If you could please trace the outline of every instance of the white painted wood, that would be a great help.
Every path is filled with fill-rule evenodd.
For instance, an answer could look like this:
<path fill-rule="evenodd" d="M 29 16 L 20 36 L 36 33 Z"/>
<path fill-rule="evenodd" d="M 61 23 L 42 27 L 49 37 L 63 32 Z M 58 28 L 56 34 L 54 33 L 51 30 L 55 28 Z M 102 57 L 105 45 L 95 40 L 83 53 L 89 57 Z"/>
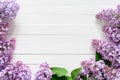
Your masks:
<path fill-rule="evenodd" d="M 89 59 L 90 58 L 94 58 L 93 55 L 36 55 L 32 54 L 34 55 L 13 55 L 13 62 L 18 61 L 18 60 L 23 61 L 23 63 L 30 65 L 30 64 L 33 65 L 39 65 L 40 63 L 47 62 L 52 66 L 57 65 L 61 65 L 61 66 L 65 65 L 68 66 L 74 66 L 74 67 L 81 64 L 79 63 L 83 60 Z"/>
<path fill-rule="evenodd" d="M 14 52 L 16 54 L 29 54 L 27 55 L 34 54 L 39 54 L 41 55 L 46 54 L 50 55 L 51 54 L 83 54 L 81 55 L 86 54 L 84 55 L 89 54 L 93 54 L 95 52 L 92 47 L 91 45 L 91 41 L 94 37 L 94 36 L 87 34 L 89 35 L 85 35 L 84 33 L 84 36 L 76 35 L 51 35 L 49 36 L 45 35 L 39 36 L 41 35 L 13 35 L 16 39 L 16 48 Z M 99 36 L 95 37 L 98 38 L 99 38 Z"/>
<path fill-rule="evenodd" d="M 96 14 L 100 11 L 105 8 L 115 8 L 115 6 L 119 4 L 120 0 L 28 0 L 18 0 L 19 3 L 21 7 L 20 12 L 19 12 L 17 17 L 16 18 L 10 25 L 11 30 L 8 34 L 9 38 L 11 37 L 15 37 L 17 41 L 16 44 L 16 48 L 14 52 L 13 58 L 13 62 L 19 60 L 26 64 L 30 66 L 31 70 L 35 73 L 39 67 L 39 63 L 46 61 L 51 65 L 49 66 L 57 66 L 66 67 L 70 71 L 74 68 L 80 67 L 79 66 L 81 61 L 86 59 L 93 58 L 94 58 L 94 52 L 95 52 L 92 48 L 90 41 L 95 38 L 102 39 L 104 38 L 104 34 L 101 30 L 101 26 L 97 21 L 95 17 L 95 13 Z"/>
<path fill-rule="evenodd" d="M 19 24 L 91 24 L 95 23 L 95 19 L 96 21 L 95 16 L 95 15 L 90 16 L 88 15 L 80 14 L 82 15 L 78 14 L 80 15 L 56 15 L 52 14 L 54 15 L 49 15 L 45 14 L 47 15 L 43 14 L 45 15 L 18 15 L 17 19 L 16 17 L 16 22 L 14 23 Z"/>
<path fill-rule="evenodd" d="M 101 30 L 101 26 L 97 24 L 97 22 L 94 24 L 20 24 L 16 25 L 12 24 L 11 26 L 13 27 L 10 27 L 14 29 L 7 34 L 12 35 L 10 34 L 19 35 L 41 35 L 39 36 L 44 35 L 49 35 L 47 36 L 52 35 L 56 35 L 60 36 L 58 35 L 64 35 L 62 36 L 67 35 L 69 36 L 70 35 L 74 36 L 72 35 L 76 36 L 76 35 L 80 36 L 81 35 L 96 36 L 100 35 L 100 37 L 102 32 Z M 98 35 L 95 34 L 97 33 Z"/>

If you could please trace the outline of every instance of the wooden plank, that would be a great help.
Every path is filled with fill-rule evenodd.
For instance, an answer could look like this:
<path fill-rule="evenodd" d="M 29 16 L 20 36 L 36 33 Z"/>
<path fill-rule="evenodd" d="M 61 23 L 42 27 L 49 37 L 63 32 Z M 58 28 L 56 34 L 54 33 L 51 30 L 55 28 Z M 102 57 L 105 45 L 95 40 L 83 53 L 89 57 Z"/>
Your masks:
<path fill-rule="evenodd" d="M 115 9 L 115 5 L 118 5 L 119 1 L 120 0 L 113 1 L 115 0 L 108 1 L 110 0 L 100 0 L 98 1 L 94 0 L 90 1 L 86 0 L 82 1 L 84 0 L 59 0 L 61 1 L 55 0 L 41 0 L 37 1 L 33 0 L 29 0 L 29 2 L 27 1 L 19 0 L 18 2 L 20 3 L 21 7 L 20 15 L 21 14 L 54 14 L 52 13 L 57 14 L 74 14 L 72 15 L 77 14 L 84 13 L 89 14 L 93 14 L 97 13 L 100 9 L 114 7 Z"/>
<path fill-rule="evenodd" d="M 60 36 L 58 35 L 64 35 L 62 36 L 66 35 L 70 36 L 68 35 L 74 35 L 72 36 L 77 35 L 82 36 L 86 35 L 90 36 L 88 35 L 96 36 L 96 34 L 100 36 L 101 36 L 102 32 L 101 28 L 102 28 L 101 26 L 96 23 L 97 24 L 77 24 L 79 25 L 75 24 L 77 25 L 73 24 L 75 25 L 65 24 L 20 24 L 16 25 L 12 24 L 10 25 L 11 27 L 9 28 L 11 28 L 8 34 L 9 35 L 13 35 L 11 34 L 16 35 L 56 35 Z"/>
<path fill-rule="evenodd" d="M 96 15 L 89 16 L 91 15 L 86 15 L 82 14 L 84 15 L 77 15 L 79 16 L 75 15 L 18 15 L 15 20 L 14 22 L 15 26 L 17 24 L 95 24 L 96 19 L 95 16 Z"/>
<path fill-rule="evenodd" d="M 50 55 L 51 54 L 91 54 L 95 52 L 92 48 L 91 44 L 91 40 L 95 38 L 99 38 L 102 36 L 83 35 L 85 36 L 81 35 L 82 36 L 70 36 L 72 35 L 68 36 L 70 35 L 65 36 L 61 35 L 62 36 L 54 35 L 47 36 L 31 35 L 14 35 L 12 36 L 16 38 L 16 48 L 14 52 L 16 54 L 42 54 L 40 55 L 46 54 Z"/>
<path fill-rule="evenodd" d="M 37 5 L 42 6 L 40 5 L 44 6 L 42 5 L 49 7 L 47 6 L 51 6 L 58 5 L 58 6 L 62 4 L 63 5 L 65 6 L 70 5 L 79 5 L 79 4 L 83 5 L 87 5 L 87 4 L 96 6 L 99 5 L 109 5 L 118 4 L 119 2 L 119 0 L 110 0 L 112 1 L 106 0 L 98 0 L 100 1 L 94 0 L 90 1 L 86 0 L 82 1 L 84 0 L 38 0 L 40 1 L 35 0 L 23 1 L 25 0 L 21 0 L 17 1 L 20 2 L 22 4 L 22 3 L 26 4 L 28 5 L 23 5 L 24 6 L 28 6 L 30 3 L 32 8 L 33 7 L 36 6 Z M 33 5 L 34 5 L 35 6 L 33 6 Z"/>
<path fill-rule="evenodd" d="M 64 66 L 69 67 L 71 67 L 68 69 L 71 69 L 75 67 L 79 67 L 80 66 L 80 62 L 87 59 L 94 58 L 94 55 L 13 55 L 13 61 L 11 62 L 21 61 L 26 64 L 29 65 L 38 65 L 38 67 L 40 63 L 47 62 L 51 65 L 49 66 L 60 66 L 61 64 L 61 67 L 66 67 Z"/>

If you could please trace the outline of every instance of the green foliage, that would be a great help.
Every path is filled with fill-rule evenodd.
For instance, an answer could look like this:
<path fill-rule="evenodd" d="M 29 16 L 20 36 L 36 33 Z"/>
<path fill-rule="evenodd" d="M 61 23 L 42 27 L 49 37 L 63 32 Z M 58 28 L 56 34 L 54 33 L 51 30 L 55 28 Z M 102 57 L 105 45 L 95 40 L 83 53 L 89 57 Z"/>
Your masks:
<path fill-rule="evenodd" d="M 105 64 L 109 66 L 111 66 L 111 62 L 107 60 L 104 60 Z"/>
<path fill-rule="evenodd" d="M 68 71 L 64 68 L 56 67 L 52 67 L 51 69 L 52 73 L 57 75 L 59 77 L 64 76 L 68 74 Z"/>
<path fill-rule="evenodd" d="M 65 76 L 58 77 L 55 73 L 54 76 L 53 74 L 51 80 L 67 80 L 69 79 Z"/>
<path fill-rule="evenodd" d="M 72 80 L 76 80 L 75 79 L 78 75 L 81 69 L 82 68 L 76 68 L 78 69 L 74 69 L 71 73 Z"/>
<path fill-rule="evenodd" d="M 84 80 L 88 80 L 85 76 L 81 76 L 81 79 Z"/>
<path fill-rule="evenodd" d="M 96 61 L 102 60 L 102 57 L 97 51 L 95 57 Z"/>
<path fill-rule="evenodd" d="M 111 62 L 107 60 L 103 60 L 102 57 L 98 52 L 96 52 L 96 56 L 95 57 L 96 61 L 102 60 L 104 61 L 106 65 L 111 66 Z"/>
<path fill-rule="evenodd" d="M 72 70 L 71 74 L 72 75 L 68 76 L 68 72 L 65 68 L 55 67 L 51 67 L 51 70 L 53 74 L 51 80 L 75 80 L 81 69 L 82 68 L 79 68 Z M 84 76 L 82 79 L 85 80 Z"/>

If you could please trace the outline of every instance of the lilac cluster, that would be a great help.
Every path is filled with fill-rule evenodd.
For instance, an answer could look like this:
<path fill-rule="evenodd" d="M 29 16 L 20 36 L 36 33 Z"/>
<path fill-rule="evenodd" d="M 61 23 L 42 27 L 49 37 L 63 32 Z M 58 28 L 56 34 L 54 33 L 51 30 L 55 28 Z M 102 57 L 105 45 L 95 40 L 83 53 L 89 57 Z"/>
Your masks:
<path fill-rule="evenodd" d="M 93 77 L 99 80 L 103 80 L 104 79 L 103 75 L 101 71 L 104 67 L 105 65 L 103 61 L 96 62 L 92 59 L 84 61 L 81 62 L 82 69 L 80 73 L 82 75 L 84 75 L 88 78 Z"/>
<path fill-rule="evenodd" d="M 98 19 L 107 23 L 103 26 L 103 31 L 105 34 L 107 38 L 108 36 L 109 42 L 107 42 L 100 40 L 93 40 L 92 44 L 95 49 L 99 54 L 100 52 L 100 54 L 104 60 L 107 60 L 111 62 L 112 66 L 112 67 L 116 68 L 120 68 L 120 4 L 119 6 L 118 4 L 117 9 L 113 10 L 114 9 L 109 9 L 101 11 L 101 12 L 96 15 L 97 19 Z"/>
<path fill-rule="evenodd" d="M 106 80 L 120 80 L 120 69 L 114 69 L 107 66 L 105 66 L 103 70 L 104 78 L 105 76 Z"/>
<path fill-rule="evenodd" d="M 29 68 L 29 67 L 22 63 L 22 62 L 19 61 L 14 64 L 8 65 L 5 69 L 0 72 L 0 80 L 31 80 L 31 72 Z"/>
<path fill-rule="evenodd" d="M 111 9 L 106 9 L 108 10 L 104 10 L 97 14 L 96 17 L 98 19 L 105 22 L 105 23 L 113 25 L 118 25 L 118 20 L 116 20 L 117 14 L 115 10 Z"/>
<path fill-rule="evenodd" d="M 40 69 L 39 70 L 35 75 L 35 79 L 33 80 L 50 80 L 52 76 L 52 74 L 49 66 L 46 62 L 41 64 L 40 65 Z"/>
<path fill-rule="evenodd" d="M 7 41 L 3 40 L 0 41 L 0 53 L 3 54 L 1 53 L 7 54 L 11 54 L 13 51 L 15 47 L 15 39 L 13 38 Z"/>
<path fill-rule="evenodd" d="M 0 0 L 0 71 L 5 68 L 8 64 L 10 64 L 12 53 L 15 47 L 15 39 L 13 38 L 7 41 L 4 39 L 6 39 L 6 35 L 9 29 L 8 28 L 8 24 L 7 20 L 10 19 L 14 19 L 15 18 L 17 13 L 19 9 L 19 5 L 17 4 L 15 0 Z"/>
<path fill-rule="evenodd" d="M 11 40 L 7 41 L 0 41 L 0 72 L 2 70 L 10 63 L 11 59 L 12 53 L 15 47 L 15 39 L 13 37 Z"/>
<path fill-rule="evenodd" d="M 117 9 L 113 10 L 114 9 L 110 9 L 104 10 L 97 14 L 96 17 L 98 20 L 105 22 L 105 26 L 103 26 L 103 31 L 105 34 L 109 39 L 109 40 L 117 45 L 120 45 L 120 4 L 119 6 L 118 4 Z"/>
<path fill-rule="evenodd" d="M 115 27 L 120 27 L 120 5 L 118 5 L 117 9 L 113 10 L 114 9 L 107 9 L 102 11 L 96 15 L 96 18 L 104 22 L 108 25 Z"/>
<path fill-rule="evenodd" d="M 120 43 L 120 29 L 119 28 L 106 25 L 103 27 L 103 31 L 109 39 L 109 40 L 117 45 L 119 45 Z"/>
<path fill-rule="evenodd" d="M 100 40 L 94 39 L 92 43 L 93 46 L 98 53 L 100 53 L 100 54 L 104 60 L 109 60 L 111 62 L 112 66 L 112 67 L 117 68 L 119 68 L 120 66 L 120 51 L 118 47 L 119 46 L 117 46 L 114 44 L 110 42 L 106 42 L 102 40 Z"/>
<path fill-rule="evenodd" d="M 82 69 L 80 73 L 79 73 L 77 78 L 75 79 L 77 80 L 81 80 L 79 78 L 81 77 L 79 76 L 84 76 L 88 78 L 89 80 L 91 78 L 95 80 L 119 80 L 120 78 L 120 71 L 119 73 L 120 70 L 114 69 L 111 68 L 106 65 L 105 64 L 102 60 L 97 62 L 96 62 L 92 59 L 88 60 L 86 60 L 81 62 Z"/>
<path fill-rule="evenodd" d="M 1 21 L 3 19 L 14 19 L 16 17 L 17 13 L 19 10 L 19 6 L 16 2 L 16 0 L 0 0 L 0 17 Z"/>
<path fill-rule="evenodd" d="M 8 29 L 8 23 L 6 22 L 1 22 L 0 25 L 0 40 L 4 39 L 7 33 Z"/>

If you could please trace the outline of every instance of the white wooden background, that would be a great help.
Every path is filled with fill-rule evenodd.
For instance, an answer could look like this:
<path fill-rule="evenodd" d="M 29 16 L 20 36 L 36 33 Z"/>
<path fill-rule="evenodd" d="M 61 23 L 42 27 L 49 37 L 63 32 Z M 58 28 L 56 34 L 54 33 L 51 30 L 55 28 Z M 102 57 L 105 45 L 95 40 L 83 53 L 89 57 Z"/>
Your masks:
<path fill-rule="evenodd" d="M 14 62 L 18 60 L 22 61 L 26 64 L 29 65 L 33 73 L 35 73 L 38 69 L 40 63 L 43 62 L 47 61 L 50 65 L 51 66 L 56 66 L 65 67 L 69 70 L 76 68 L 80 66 L 80 61 L 91 58 L 94 58 L 94 52 L 95 52 L 92 48 L 91 44 L 91 40 L 95 38 L 102 39 L 104 36 L 101 30 L 101 26 L 97 23 L 97 21 L 95 17 L 95 14 L 102 10 L 104 8 L 115 8 L 120 2 L 120 0 L 18 0 L 19 4 L 20 4 L 21 8 L 18 15 L 14 21 L 11 25 L 11 30 L 9 33 L 10 37 L 15 37 L 17 41 L 16 46 L 16 48 L 14 52 L 13 61 Z"/>

